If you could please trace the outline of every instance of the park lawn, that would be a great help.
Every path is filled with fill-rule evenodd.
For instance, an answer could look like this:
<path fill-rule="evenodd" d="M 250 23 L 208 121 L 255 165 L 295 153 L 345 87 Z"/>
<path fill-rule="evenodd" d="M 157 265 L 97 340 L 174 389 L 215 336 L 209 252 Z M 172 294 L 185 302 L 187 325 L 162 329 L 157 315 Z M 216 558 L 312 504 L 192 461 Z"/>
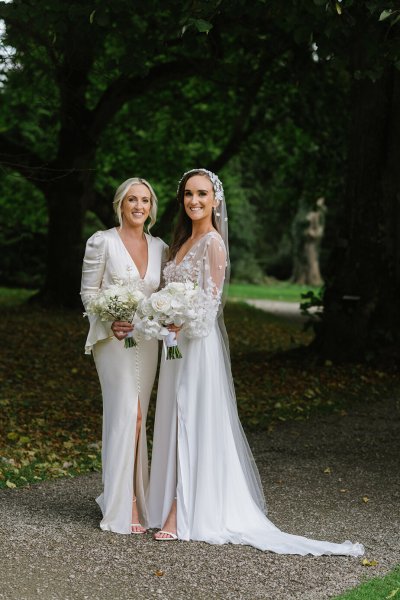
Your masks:
<path fill-rule="evenodd" d="M 257 284 L 249 284 L 233 283 L 229 285 L 229 297 L 233 299 L 260 299 L 293 302 L 302 302 L 301 295 L 312 290 L 316 295 L 320 288 L 311 286 L 299 285 L 284 281 L 274 281 L 273 283 L 256 285 Z"/>
<path fill-rule="evenodd" d="M 353 589 L 348 591 L 332 600 L 396 600 L 400 599 L 400 568 L 396 568 L 393 572 L 386 576 L 381 578 L 374 578 Z"/>
<path fill-rule="evenodd" d="M 316 287 L 299 285 L 284 281 L 274 281 L 273 283 L 267 284 L 249 284 L 233 283 L 229 285 L 229 297 L 233 299 L 262 299 L 292 302 L 302 302 L 301 294 L 311 291 L 317 293 L 320 289 Z M 9 288 L 0 288 L 0 306 L 12 305 L 14 302 L 19 303 L 27 299 L 34 293 L 32 290 Z"/>
<path fill-rule="evenodd" d="M 96 371 L 91 357 L 84 355 L 84 344 L 87 332 L 87 322 L 79 310 L 47 310 L 25 303 L 31 292 L 0 290 L 0 304 L 3 317 L 0 322 L 0 332 L 6 352 L 0 366 L 0 487 L 14 487 L 49 478 L 74 475 L 100 469 L 101 457 L 101 396 Z M 347 409 L 353 401 L 377 402 L 382 395 L 394 394 L 399 385 L 395 374 L 388 370 L 380 370 L 372 365 L 349 365 L 319 364 L 296 350 L 311 342 L 312 334 L 301 330 L 299 325 L 286 322 L 239 302 L 227 305 L 225 313 L 231 348 L 233 372 L 240 416 L 246 429 L 267 431 L 281 421 L 303 419 L 320 412 L 335 412 L 345 418 Z M 147 419 L 150 446 L 155 403 L 155 390 Z"/>

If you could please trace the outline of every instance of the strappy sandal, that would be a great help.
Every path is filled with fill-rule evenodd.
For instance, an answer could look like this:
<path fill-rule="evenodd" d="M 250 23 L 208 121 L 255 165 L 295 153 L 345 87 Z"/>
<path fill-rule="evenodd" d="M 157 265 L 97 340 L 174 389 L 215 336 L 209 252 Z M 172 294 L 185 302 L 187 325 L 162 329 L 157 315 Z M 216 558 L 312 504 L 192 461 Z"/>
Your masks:
<path fill-rule="evenodd" d="M 143 527 L 140 523 L 131 523 L 131 532 L 132 534 L 141 535 L 147 533 L 147 529 Z M 133 527 L 139 527 L 143 529 L 141 530 L 135 530 L 137 531 L 132 530 Z M 136 502 L 136 498 L 132 500 L 133 503 Z"/>
<path fill-rule="evenodd" d="M 131 529 L 131 533 L 133 534 L 140 535 L 147 533 L 147 529 L 146 529 L 139 523 L 131 523 L 131 528 L 132 528 L 135 527 L 141 527 L 144 529 L 142 530 L 133 530 Z"/>
<path fill-rule="evenodd" d="M 178 540 L 178 536 L 175 534 L 171 532 L 164 530 L 160 530 L 152 536 L 155 541 L 162 541 L 160 542 L 169 541 L 173 541 Z M 159 534 L 165 534 L 169 536 L 170 537 L 155 537 Z"/>

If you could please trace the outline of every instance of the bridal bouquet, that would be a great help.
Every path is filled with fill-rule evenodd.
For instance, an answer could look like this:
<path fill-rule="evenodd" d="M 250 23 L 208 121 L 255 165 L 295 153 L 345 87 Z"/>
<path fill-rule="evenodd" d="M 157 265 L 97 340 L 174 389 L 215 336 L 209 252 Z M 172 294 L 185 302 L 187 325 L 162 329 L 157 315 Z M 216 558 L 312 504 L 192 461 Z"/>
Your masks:
<path fill-rule="evenodd" d="M 212 301 L 206 293 L 191 281 L 185 282 L 172 282 L 168 284 L 164 288 L 141 301 L 135 316 L 135 326 L 148 339 L 152 338 L 163 339 L 166 345 L 166 359 L 183 358 L 178 346 L 175 332 L 171 332 L 167 329 L 167 325 L 181 326 L 184 333 L 191 334 L 196 328 L 200 328 Z"/>
<path fill-rule="evenodd" d="M 101 321 L 127 321 L 132 322 L 139 304 L 145 297 L 143 293 L 138 289 L 139 281 L 130 281 L 127 283 L 121 281 L 107 288 L 101 290 L 94 296 L 89 301 L 85 315 L 95 315 L 99 317 Z M 133 337 L 133 331 L 130 331 L 124 341 L 125 348 L 129 348 L 137 345 Z"/>

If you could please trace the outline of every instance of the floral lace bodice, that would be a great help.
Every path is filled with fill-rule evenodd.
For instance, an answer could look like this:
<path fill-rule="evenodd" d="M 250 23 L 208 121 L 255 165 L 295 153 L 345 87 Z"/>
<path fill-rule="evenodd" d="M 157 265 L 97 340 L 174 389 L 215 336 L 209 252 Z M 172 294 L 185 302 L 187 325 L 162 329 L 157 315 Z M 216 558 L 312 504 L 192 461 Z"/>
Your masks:
<path fill-rule="evenodd" d="M 163 273 L 164 284 L 190 281 L 198 285 L 206 292 L 209 299 L 207 310 L 207 316 L 202 323 L 198 323 L 192 327 L 185 327 L 184 332 L 187 337 L 202 337 L 207 335 L 215 322 L 221 299 L 226 267 L 226 252 L 224 243 L 221 237 L 217 232 L 213 231 L 206 234 L 194 244 L 181 261 L 177 265 L 176 258 L 166 264 Z"/>
<path fill-rule="evenodd" d="M 210 288 L 216 293 L 221 292 L 223 285 L 225 275 L 226 259 L 226 251 L 222 238 L 218 233 L 213 231 L 206 234 L 189 250 L 180 263 L 176 263 L 176 258 L 166 264 L 163 273 L 163 278 L 166 283 L 177 281 L 184 282 L 188 280 L 198 284 L 207 292 Z"/>

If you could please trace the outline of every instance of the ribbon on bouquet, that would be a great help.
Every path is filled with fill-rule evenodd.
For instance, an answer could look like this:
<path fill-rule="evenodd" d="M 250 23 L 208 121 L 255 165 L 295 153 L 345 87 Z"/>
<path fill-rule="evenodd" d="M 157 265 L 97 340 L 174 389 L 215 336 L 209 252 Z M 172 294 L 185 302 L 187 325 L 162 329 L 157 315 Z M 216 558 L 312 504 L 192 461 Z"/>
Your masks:
<path fill-rule="evenodd" d="M 172 331 L 168 331 L 168 333 L 163 336 L 163 342 L 165 353 L 165 358 L 166 360 L 183 358 L 179 349 L 177 341 L 176 333 Z"/>

